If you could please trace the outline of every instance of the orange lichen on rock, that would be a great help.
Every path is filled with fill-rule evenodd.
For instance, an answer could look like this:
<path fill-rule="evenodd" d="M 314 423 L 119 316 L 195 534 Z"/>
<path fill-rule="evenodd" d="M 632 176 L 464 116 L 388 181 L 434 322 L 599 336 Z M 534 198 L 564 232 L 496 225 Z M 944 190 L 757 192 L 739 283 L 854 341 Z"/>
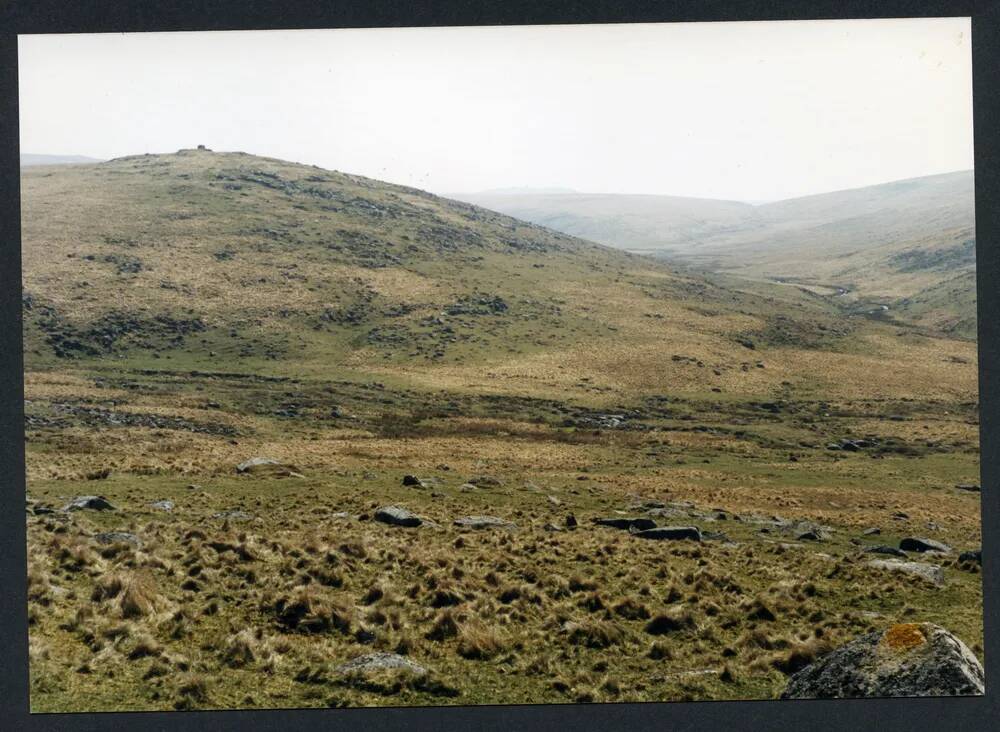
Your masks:
<path fill-rule="evenodd" d="M 904 652 L 927 642 L 927 639 L 919 624 L 910 623 L 892 625 L 883 635 L 881 642 L 888 649 L 898 652 Z"/>

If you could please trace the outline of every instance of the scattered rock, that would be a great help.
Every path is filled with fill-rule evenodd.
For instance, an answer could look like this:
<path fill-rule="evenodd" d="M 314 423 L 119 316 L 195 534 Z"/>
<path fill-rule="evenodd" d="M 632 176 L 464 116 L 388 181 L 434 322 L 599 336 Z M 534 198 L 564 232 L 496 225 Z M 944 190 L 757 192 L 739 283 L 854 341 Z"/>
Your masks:
<path fill-rule="evenodd" d="M 915 562 L 906 562 L 895 559 L 873 559 L 868 562 L 870 567 L 905 573 L 922 578 L 938 586 L 944 586 L 944 574 L 941 567 L 925 563 Z"/>
<path fill-rule="evenodd" d="M 578 525 L 577 520 L 573 514 L 568 514 L 565 521 L 565 526 L 569 529 L 575 529 Z"/>
<path fill-rule="evenodd" d="M 150 503 L 150 507 L 160 510 L 167 511 L 172 511 L 175 506 L 174 502 L 168 499 L 155 501 Z"/>
<path fill-rule="evenodd" d="M 404 670 L 419 675 L 424 675 L 428 673 L 427 669 L 397 654 L 384 652 L 375 652 L 360 656 L 335 668 L 334 673 L 341 674 L 359 673 L 363 674 L 386 670 Z"/>
<path fill-rule="evenodd" d="M 593 520 L 596 525 L 629 531 L 633 530 L 640 531 L 656 528 L 656 523 L 652 519 L 644 518 L 599 518 Z"/>
<path fill-rule="evenodd" d="M 557 497 L 552 495 L 548 495 L 547 500 L 550 504 L 554 506 L 558 506 L 562 505 L 562 501 Z"/>
<path fill-rule="evenodd" d="M 425 487 L 423 482 L 417 476 L 407 474 L 402 479 L 402 485 L 406 486 Z"/>
<path fill-rule="evenodd" d="M 241 474 L 264 475 L 274 477 L 305 477 L 293 466 L 285 465 L 274 459 L 262 457 L 255 457 L 241 463 L 236 466 L 236 472 Z"/>
<path fill-rule="evenodd" d="M 543 527 L 544 531 L 559 532 L 564 530 L 560 527 L 551 523 L 546 523 Z"/>
<path fill-rule="evenodd" d="M 80 496 L 73 499 L 64 507 L 63 511 L 88 510 L 117 510 L 107 499 L 102 496 Z"/>
<path fill-rule="evenodd" d="M 391 525 L 406 527 L 418 527 L 422 525 L 423 521 L 418 516 L 403 508 L 395 506 L 388 506 L 377 509 L 374 515 L 374 520 Z"/>
<path fill-rule="evenodd" d="M 142 545 L 140 539 L 134 534 L 127 532 L 103 532 L 97 534 L 93 537 L 96 542 L 103 544 L 127 543 L 136 546 Z"/>
<path fill-rule="evenodd" d="M 972 492 L 981 492 L 981 487 L 976 484 L 961 483 L 956 485 L 955 488 L 960 490 Z"/>
<path fill-rule="evenodd" d="M 644 539 L 661 540 L 688 540 L 701 541 L 702 537 L 701 532 L 697 527 L 691 526 L 684 527 L 676 526 L 669 526 L 665 527 L 659 527 L 635 532 L 633 536 Z"/>
<path fill-rule="evenodd" d="M 454 524 L 462 528 L 477 529 L 503 528 L 508 529 L 516 528 L 516 524 L 504 520 L 497 517 L 489 516 L 470 516 L 460 518 L 455 520 Z"/>
<path fill-rule="evenodd" d="M 932 551 L 947 553 L 952 551 L 951 547 L 934 540 L 923 538 L 914 538 L 904 538 L 900 543 L 899 548 L 905 551 L 923 552 Z"/>
<path fill-rule="evenodd" d="M 881 531 L 880 528 L 873 527 L 867 529 L 863 531 L 863 536 L 881 535 Z"/>
<path fill-rule="evenodd" d="M 911 697 L 977 695 L 984 694 L 984 671 L 977 658 L 963 642 L 942 627 L 928 623 L 895 625 L 882 632 L 870 633 L 855 639 L 792 675 L 782 695 L 782 699 L 807 698 Z"/>

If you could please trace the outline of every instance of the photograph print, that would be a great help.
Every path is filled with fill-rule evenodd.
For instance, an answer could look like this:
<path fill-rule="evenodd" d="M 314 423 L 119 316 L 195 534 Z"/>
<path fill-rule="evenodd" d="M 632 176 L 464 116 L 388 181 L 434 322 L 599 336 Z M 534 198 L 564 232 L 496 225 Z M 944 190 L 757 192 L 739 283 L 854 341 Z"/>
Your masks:
<path fill-rule="evenodd" d="M 969 18 L 24 35 L 18 37 L 28 616 L 32 713 L 594 703 L 982 695 L 985 691 L 970 19 Z"/>

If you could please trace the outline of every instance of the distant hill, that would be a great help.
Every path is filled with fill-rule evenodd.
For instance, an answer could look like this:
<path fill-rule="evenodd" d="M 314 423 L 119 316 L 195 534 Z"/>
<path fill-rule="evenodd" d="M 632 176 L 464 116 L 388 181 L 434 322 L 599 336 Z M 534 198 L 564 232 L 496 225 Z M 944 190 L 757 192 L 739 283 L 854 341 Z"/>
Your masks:
<path fill-rule="evenodd" d="M 84 156 L 74 155 L 54 155 L 42 154 L 20 153 L 20 167 L 34 166 L 76 164 L 83 164 L 100 162 L 99 159 Z"/>
<path fill-rule="evenodd" d="M 641 252 L 681 249 L 696 246 L 704 239 L 763 226 L 753 205 L 741 202 L 669 196 L 571 193 L 526 193 L 484 192 L 475 194 L 453 194 L 455 198 L 563 232 L 617 248 Z"/>
<path fill-rule="evenodd" d="M 664 258 L 703 269 L 803 285 L 821 294 L 835 295 L 858 309 L 885 309 L 937 329 L 967 337 L 975 336 L 975 234 L 973 172 L 961 171 L 757 205 L 736 202 L 657 196 L 613 195 L 511 195 L 481 194 L 465 196 L 463 200 L 600 243 Z M 973 289 L 961 290 L 962 282 Z"/>

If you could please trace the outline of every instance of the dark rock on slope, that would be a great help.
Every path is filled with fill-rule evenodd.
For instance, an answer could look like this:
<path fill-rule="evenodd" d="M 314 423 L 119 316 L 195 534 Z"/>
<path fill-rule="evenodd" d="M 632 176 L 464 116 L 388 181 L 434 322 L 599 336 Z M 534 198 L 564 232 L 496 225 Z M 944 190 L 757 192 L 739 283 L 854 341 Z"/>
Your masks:
<path fill-rule="evenodd" d="M 386 524 L 405 527 L 418 527 L 423 523 L 421 519 L 407 510 L 403 508 L 395 506 L 387 506 L 377 510 L 374 515 L 375 520 Z"/>

